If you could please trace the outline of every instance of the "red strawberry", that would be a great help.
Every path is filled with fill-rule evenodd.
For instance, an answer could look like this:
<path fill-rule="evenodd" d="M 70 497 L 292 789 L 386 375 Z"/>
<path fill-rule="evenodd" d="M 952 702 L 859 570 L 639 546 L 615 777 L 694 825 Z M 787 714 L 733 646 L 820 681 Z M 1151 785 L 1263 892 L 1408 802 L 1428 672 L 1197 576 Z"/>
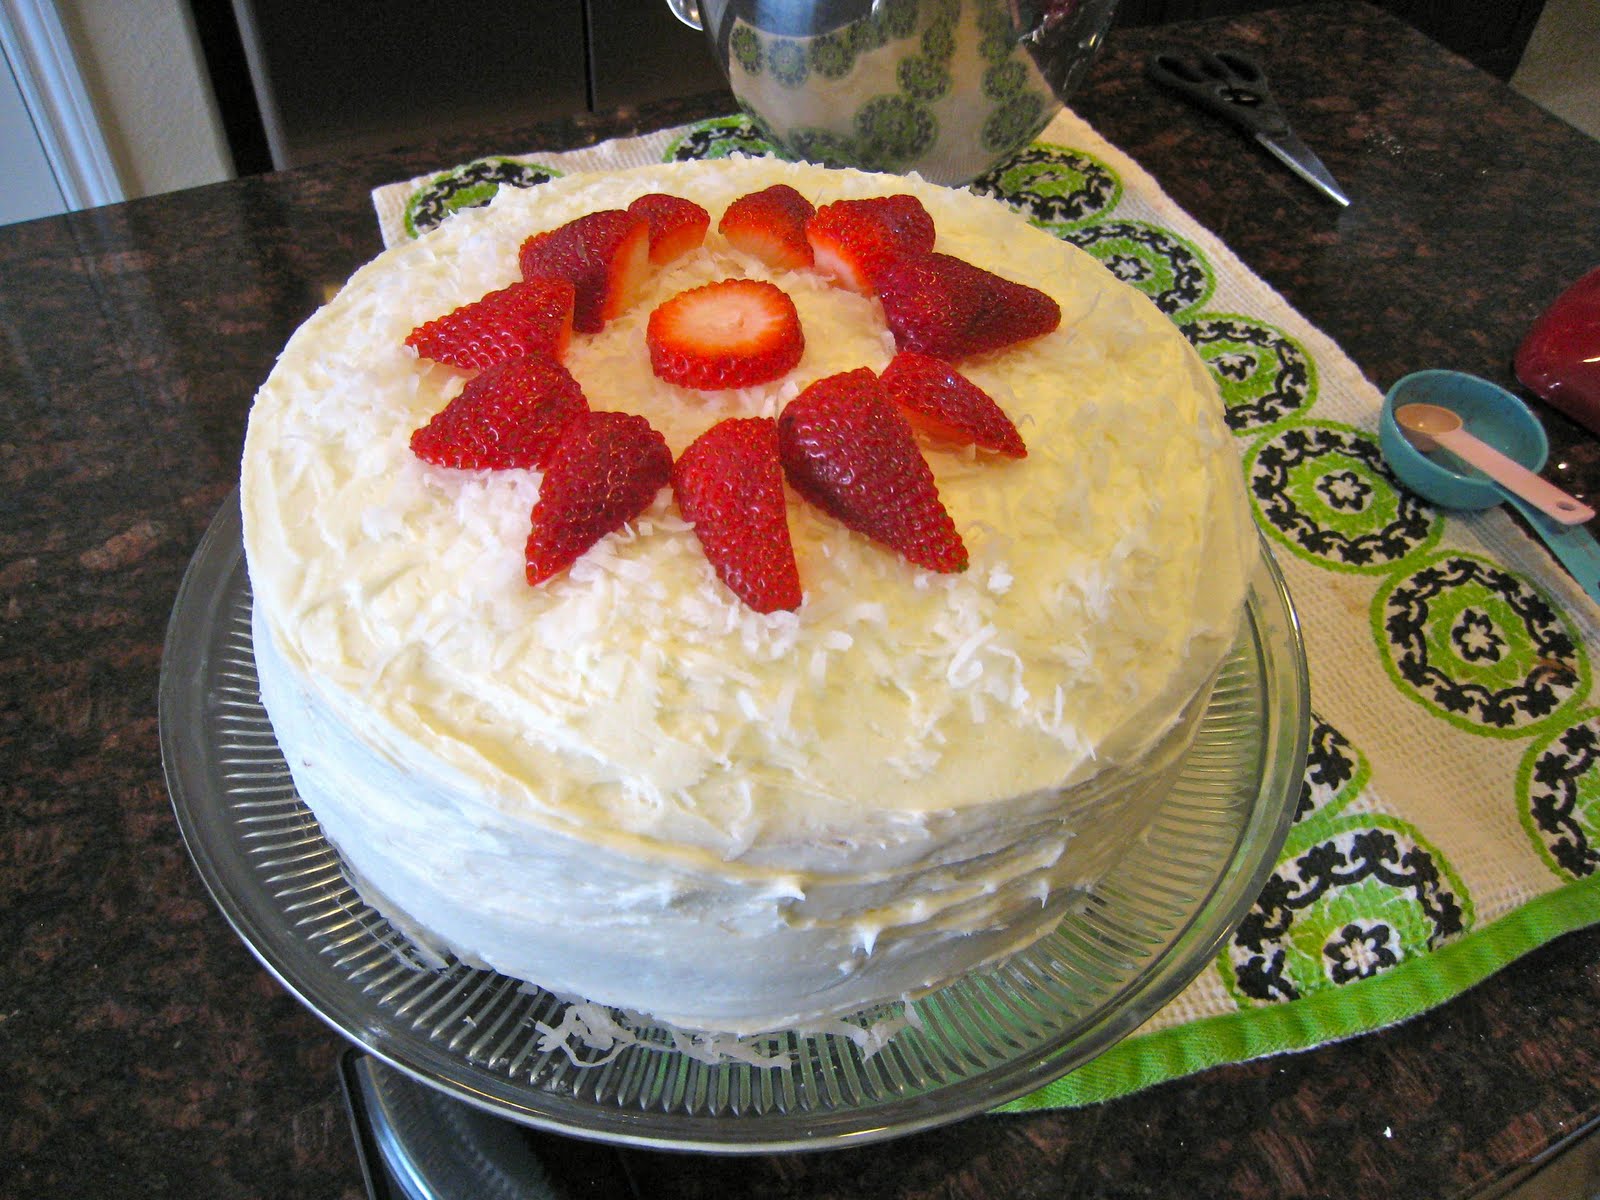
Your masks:
<path fill-rule="evenodd" d="M 420 459 L 439 466 L 470 469 L 498 469 L 540 466 L 569 420 L 589 409 L 580 385 L 560 363 L 534 353 L 498 363 L 479 374 L 427 424 L 412 433 L 410 447 Z"/>
<path fill-rule="evenodd" d="M 909 425 L 885 396 L 876 375 L 863 368 L 816 380 L 785 407 L 778 419 L 780 455 L 786 479 L 803 496 L 850 528 L 894 549 L 914 564 L 942 573 L 965 570 L 968 551 L 939 497 L 934 477 L 917 446 Z"/>
<path fill-rule="evenodd" d="M 649 275 L 649 226 L 646 218 L 620 210 L 605 210 L 580 217 L 552 231 L 531 236 L 521 246 L 518 259 L 524 279 L 553 278 L 570 280 L 576 289 L 573 326 L 579 332 L 594 333 L 636 301 Z"/>
<path fill-rule="evenodd" d="M 649 261 L 656 266 L 664 265 L 702 245 L 710 222 L 709 214 L 703 207 L 685 198 L 663 193 L 651 193 L 639 197 L 628 206 L 628 212 L 644 218 L 649 228 Z"/>
<path fill-rule="evenodd" d="M 529 585 L 538 585 L 563 571 L 599 540 L 644 512 L 671 478 L 672 456 L 663 437 L 641 416 L 610 412 L 590 412 L 571 421 L 551 451 L 539 494 L 531 513 L 532 528 L 526 546 L 526 572 Z"/>
<path fill-rule="evenodd" d="M 680 512 L 692 523 L 706 555 L 722 582 L 747 605 L 761 613 L 797 609 L 803 597 L 787 521 L 787 501 L 783 490 L 776 423 L 770 418 L 729 418 L 715 424 L 683 451 L 673 467 L 672 482 Z"/>
<path fill-rule="evenodd" d="M 816 268 L 842 286 L 870 296 L 876 276 L 888 262 L 931 252 L 936 236 L 932 218 L 917 198 L 904 194 L 853 200 L 841 200 L 820 207 L 807 224 L 806 235 L 813 250 Z"/>
<path fill-rule="evenodd" d="M 1027 450 L 1017 428 L 998 404 L 983 390 L 944 361 L 912 351 L 898 353 L 881 374 L 880 381 L 890 399 L 895 402 L 913 427 L 937 440 L 964 445 L 969 444 L 1013 458 L 1026 457 Z"/>
<path fill-rule="evenodd" d="M 890 262 L 877 276 L 877 291 L 898 349 L 915 351 L 951 361 L 1005 347 L 1049 333 L 1058 327 L 1061 313 L 1058 303 L 1046 293 L 1001 277 L 953 256 L 936 253 Z"/>
<path fill-rule="evenodd" d="M 646 339 L 654 373 L 664 380 L 687 387 L 710 390 L 744 387 L 778 378 L 798 364 L 805 345 L 795 306 L 787 294 L 770 282 L 731 278 L 683 291 L 658 307 L 650 314 Z"/>
<path fill-rule="evenodd" d="M 806 234 L 806 224 L 815 211 L 810 201 L 793 187 L 782 183 L 737 198 L 725 211 L 717 228 L 734 247 L 751 255 L 769 266 L 780 269 L 810 268 L 813 264 L 813 253 Z"/>
<path fill-rule="evenodd" d="M 422 356 L 465 369 L 481 368 L 534 351 L 558 360 L 564 358 L 573 328 L 574 289 L 570 281 L 542 279 L 515 283 L 414 328 L 404 341 Z"/>

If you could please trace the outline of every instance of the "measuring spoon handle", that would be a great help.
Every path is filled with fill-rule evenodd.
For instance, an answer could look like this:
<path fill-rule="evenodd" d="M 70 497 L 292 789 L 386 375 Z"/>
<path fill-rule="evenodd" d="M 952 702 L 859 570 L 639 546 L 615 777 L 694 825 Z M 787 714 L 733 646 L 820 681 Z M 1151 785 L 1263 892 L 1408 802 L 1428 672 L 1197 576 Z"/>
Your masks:
<path fill-rule="evenodd" d="M 1561 524 L 1547 517 L 1532 505 L 1512 494 L 1508 501 L 1520 511 L 1534 531 L 1590 597 L 1600 603 L 1600 545 L 1583 527 Z"/>
<path fill-rule="evenodd" d="M 1462 429 L 1457 429 L 1431 434 L 1437 443 L 1464 461 L 1476 467 L 1498 483 L 1529 502 L 1553 519 L 1565 525 L 1583 524 L 1596 516 L 1594 509 L 1578 500 Z"/>

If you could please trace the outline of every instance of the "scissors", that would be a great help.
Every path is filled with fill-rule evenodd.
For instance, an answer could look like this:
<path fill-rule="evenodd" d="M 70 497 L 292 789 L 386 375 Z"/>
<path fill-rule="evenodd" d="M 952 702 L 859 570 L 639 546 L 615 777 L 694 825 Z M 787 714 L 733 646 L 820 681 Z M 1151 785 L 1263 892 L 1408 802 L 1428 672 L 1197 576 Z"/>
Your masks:
<path fill-rule="evenodd" d="M 1270 91 L 1264 70 L 1252 57 L 1236 51 L 1224 50 L 1191 58 L 1172 51 L 1154 54 L 1146 64 L 1149 78 L 1243 128 L 1293 172 L 1342 206 L 1351 202 L 1322 162 L 1291 130 L 1287 118 Z"/>

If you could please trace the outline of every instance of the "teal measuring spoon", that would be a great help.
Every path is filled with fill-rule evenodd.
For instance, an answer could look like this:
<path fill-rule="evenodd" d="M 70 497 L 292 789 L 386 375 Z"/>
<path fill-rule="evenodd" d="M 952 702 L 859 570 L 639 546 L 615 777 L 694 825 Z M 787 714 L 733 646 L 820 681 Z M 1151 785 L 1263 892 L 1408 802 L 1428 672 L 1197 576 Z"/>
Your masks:
<path fill-rule="evenodd" d="M 1542 498 L 1569 524 L 1556 519 L 1438 444 L 1438 437 L 1417 439 L 1417 430 L 1403 428 L 1396 415 L 1401 408 L 1417 405 L 1440 405 L 1450 410 L 1463 424 L 1524 470 L 1537 471 L 1544 465 L 1548 448 L 1543 428 L 1528 406 L 1491 382 L 1460 372 L 1433 369 L 1413 373 L 1396 382 L 1386 395 L 1380 417 L 1380 439 L 1383 456 L 1401 482 L 1434 503 L 1456 510 L 1477 510 L 1508 502 L 1521 513 L 1529 527 L 1590 597 L 1600 603 L 1600 545 L 1583 525 L 1586 506 L 1545 483 L 1554 495 Z M 1435 443 L 1424 449 L 1419 440 Z"/>
<path fill-rule="evenodd" d="M 1508 492 L 1505 499 L 1522 514 L 1534 531 L 1591 598 L 1600 601 L 1600 545 L 1584 526 L 1560 523 L 1517 495 Z"/>

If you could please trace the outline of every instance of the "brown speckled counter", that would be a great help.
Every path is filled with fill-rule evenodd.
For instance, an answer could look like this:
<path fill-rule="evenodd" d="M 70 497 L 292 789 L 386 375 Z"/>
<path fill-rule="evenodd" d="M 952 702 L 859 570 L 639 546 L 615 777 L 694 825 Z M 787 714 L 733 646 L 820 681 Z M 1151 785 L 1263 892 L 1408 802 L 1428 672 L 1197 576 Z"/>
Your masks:
<path fill-rule="evenodd" d="M 283 341 L 328 291 L 380 248 L 369 188 L 482 153 L 569 145 L 727 110 L 723 97 L 604 120 L 498 133 L 301 172 L 255 178 L 0 230 L 0 756 L 0 1196 L 360 1197 L 363 1190 L 334 1067 L 342 1044 L 261 969 L 210 902 L 184 851 L 163 784 L 157 739 L 156 688 L 166 619 L 189 555 L 234 482 L 247 406 Z M 1379 387 L 1418 367 L 1456 366 L 1512 386 L 1509 358 L 1524 329 L 1564 285 L 1600 259 L 1600 147 L 1371 7 L 1330 4 L 1116 37 L 1074 106 L 1347 351 Z M 1600 1116 L 1600 930 L 1588 930 L 1532 954 L 1442 1008 L 1396 1028 L 1305 1054 L 1225 1068 L 1082 1111 L 986 1118 L 866 1150 L 735 1160 L 616 1151 L 539 1138 L 553 1174 L 575 1195 L 827 1197 L 1449 1197 L 1501 1195 Z M 1226 127 L 1158 92 L 1140 73 L 1156 44 L 1208 45 L 1225 40 L 1260 55 L 1301 132 L 1356 201 L 1347 211 L 1330 206 Z M 1600 496 L 1600 456 L 1593 437 L 1552 416 L 1563 484 Z"/>

